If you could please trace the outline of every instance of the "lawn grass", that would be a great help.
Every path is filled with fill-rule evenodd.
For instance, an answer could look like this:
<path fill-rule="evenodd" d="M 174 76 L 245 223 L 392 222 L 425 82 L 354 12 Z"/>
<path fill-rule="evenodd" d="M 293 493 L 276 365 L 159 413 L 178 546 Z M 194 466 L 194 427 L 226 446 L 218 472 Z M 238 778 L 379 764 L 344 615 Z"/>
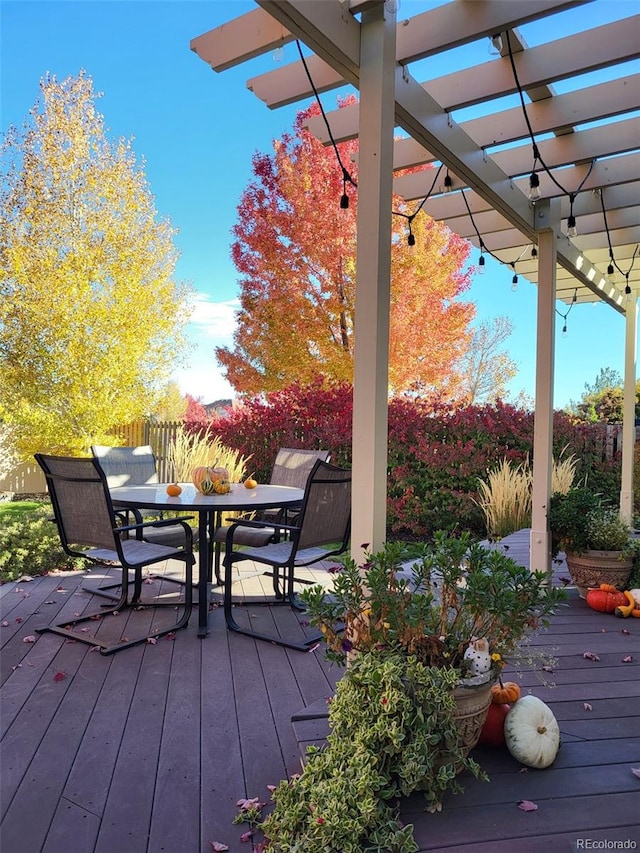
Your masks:
<path fill-rule="evenodd" d="M 0 524 L 7 524 L 24 518 L 30 516 L 32 512 L 45 504 L 41 502 L 25 500 L 26 501 L 0 501 Z"/>

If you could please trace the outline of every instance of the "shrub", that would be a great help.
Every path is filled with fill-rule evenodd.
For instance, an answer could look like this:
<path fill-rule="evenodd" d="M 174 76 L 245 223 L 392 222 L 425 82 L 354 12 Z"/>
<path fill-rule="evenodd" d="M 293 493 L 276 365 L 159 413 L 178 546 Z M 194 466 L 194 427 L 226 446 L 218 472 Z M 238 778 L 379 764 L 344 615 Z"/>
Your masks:
<path fill-rule="evenodd" d="M 85 560 L 67 555 L 62 549 L 56 526 L 51 521 L 51 508 L 46 505 L 24 516 L 0 527 L 0 580 L 3 582 L 16 580 L 24 575 L 34 576 L 43 575 L 55 570 L 65 570 L 82 569 L 87 565 Z"/>
<path fill-rule="evenodd" d="M 533 413 L 499 401 L 491 405 L 456 407 L 438 401 L 396 396 L 389 401 L 387 539 L 429 539 L 435 530 L 468 530 L 478 539 L 487 534 L 485 521 L 478 503 L 478 480 L 484 478 L 499 458 L 518 466 L 533 455 Z M 213 420 L 210 429 L 225 444 L 251 460 L 250 465 L 258 480 L 268 480 L 278 449 L 283 446 L 311 449 L 329 449 L 334 464 L 350 468 L 353 405 L 351 384 L 319 378 L 309 385 L 295 384 L 265 397 L 253 399 Z M 575 476 L 609 501 L 618 501 L 620 484 L 620 456 L 606 458 L 604 429 L 599 425 L 574 423 L 568 414 L 558 411 L 554 416 L 554 455 L 576 458 Z M 202 428 L 201 423 L 186 426 L 194 432 Z"/>

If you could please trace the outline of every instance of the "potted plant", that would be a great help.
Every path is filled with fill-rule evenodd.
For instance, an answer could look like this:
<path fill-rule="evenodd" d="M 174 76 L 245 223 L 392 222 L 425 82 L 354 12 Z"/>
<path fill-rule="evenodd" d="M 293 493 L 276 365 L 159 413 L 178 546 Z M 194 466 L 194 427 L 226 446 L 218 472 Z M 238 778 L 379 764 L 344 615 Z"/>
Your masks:
<path fill-rule="evenodd" d="M 551 496 L 548 514 L 551 537 L 552 554 L 555 558 L 561 550 L 565 553 L 568 571 L 582 598 L 586 598 L 587 589 L 605 583 L 610 584 L 621 590 L 625 589 L 633 568 L 634 557 L 638 552 L 640 543 L 636 540 L 616 509 L 606 505 L 601 498 L 586 487 L 571 488 L 566 494 L 555 493 Z"/>
<path fill-rule="evenodd" d="M 347 556 L 334 576 L 331 593 L 318 585 L 300 593 L 312 623 L 322 631 L 328 657 L 347 666 L 329 706 L 329 734 L 326 746 L 309 749 L 302 774 L 279 784 L 274 793 L 275 809 L 262 824 L 265 853 L 299 850 L 333 853 L 394 853 L 416 851 L 412 827 L 398 824 L 397 799 L 416 790 L 423 790 L 429 810 L 440 809 L 444 792 L 462 790 L 457 775 L 465 769 L 480 777 L 484 775 L 468 752 L 477 741 L 489 706 L 491 688 L 505 663 L 528 633 L 546 620 L 565 594 L 547 584 L 547 576 L 517 565 L 500 550 L 489 550 L 471 542 L 468 535 L 455 538 L 440 532 L 432 545 L 414 549 L 412 557 L 400 543 L 387 543 L 378 553 L 367 553 L 363 568 Z M 459 710 L 460 695 L 471 707 Z"/>

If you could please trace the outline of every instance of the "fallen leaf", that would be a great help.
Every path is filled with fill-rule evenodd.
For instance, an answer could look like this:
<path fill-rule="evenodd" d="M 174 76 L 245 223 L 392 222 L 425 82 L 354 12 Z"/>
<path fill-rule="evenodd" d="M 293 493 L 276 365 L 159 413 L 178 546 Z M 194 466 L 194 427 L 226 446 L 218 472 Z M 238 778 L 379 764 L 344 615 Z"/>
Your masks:
<path fill-rule="evenodd" d="M 628 655 L 624 657 L 621 662 L 626 663 L 634 662 L 633 661 L 634 659 L 632 655 Z"/>
<path fill-rule="evenodd" d="M 241 834 L 240 838 L 241 842 L 247 842 L 252 838 L 254 834 L 254 830 L 249 830 Z"/>
<path fill-rule="evenodd" d="M 629 629 L 623 628 L 621 629 L 621 633 L 625 635 L 629 635 L 630 633 Z"/>
<path fill-rule="evenodd" d="M 275 785 L 270 784 L 266 786 L 268 791 L 269 790 L 272 793 L 276 790 L 277 786 Z"/>
<path fill-rule="evenodd" d="M 54 600 L 48 600 L 43 603 L 45 604 L 54 604 L 57 602 Z"/>
<path fill-rule="evenodd" d="M 22 623 L 23 619 L 22 617 L 18 617 L 15 619 L 15 623 L 19 624 Z"/>
<path fill-rule="evenodd" d="M 53 677 L 54 682 L 59 682 L 66 679 L 68 673 L 64 672 L 60 671 L 61 672 L 56 672 Z"/>
<path fill-rule="evenodd" d="M 21 668 L 22 666 L 22 664 L 20 662 L 19 664 L 12 666 L 12 670 L 14 671 L 18 668 Z"/>
<path fill-rule="evenodd" d="M 518 771 L 520 774 L 524 773 L 528 773 L 528 769 L 527 767 L 523 767 Z"/>
<path fill-rule="evenodd" d="M 543 671 L 554 674 L 554 669 L 552 666 L 548 665 L 543 665 L 542 668 Z"/>
<path fill-rule="evenodd" d="M 583 706 L 585 711 L 592 711 L 593 709 L 591 704 L 585 702 Z"/>
<path fill-rule="evenodd" d="M 157 638 L 153 637 L 147 637 L 147 643 L 150 644 L 156 644 L 157 642 Z"/>
<path fill-rule="evenodd" d="M 175 632 L 170 632 L 165 635 L 165 639 L 170 640 L 174 640 L 176 636 Z"/>
<path fill-rule="evenodd" d="M 66 593 L 69 591 L 62 587 L 58 587 L 57 589 L 56 587 L 56 592 L 62 593 Z"/>
<path fill-rule="evenodd" d="M 3 628 L 9 626 L 9 622 L 5 620 L 1 623 Z"/>
<path fill-rule="evenodd" d="M 23 638 L 23 642 L 26 643 L 35 643 L 37 638 L 33 635 L 28 635 Z"/>
<path fill-rule="evenodd" d="M 216 853 L 222 853 L 229 850 L 228 845 L 215 841 L 210 842 L 212 850 Z"/>
<path fill-rule="evenodd" d="M 80 628 L 81 632 L 88 633 L 91 629 L 87 627 Z"/>
<path fill-rule="evenodd" d="M 523 800 L 518 802 L 518 808 L 524 811 L 534 811 L 538 809 L 538 805 L 531 801 L 527 800 Z"/>
<path fill-rule="evenodd" d="M 319 647 L 319 643 L 316 643 L 316 644 L 309 648 L 308 653 L 314 653 Z"/>
<path fill-rule="evenodd" d="M 631 770 L 632 774 L 639 778 L 640 778 L 640 768 L 631 768 Z"/>
<path fill-rule="evenodd" d="M 584 652 L 583 654 L 583 658 L 586 659 L 593 661 L 600 661 L 600 659 L 598 655 L 594 653 L 590 652 Z"/>
<path fill-rule="evenodd" d="M 249 810 L 255 808 L 261 807 L 258 796 L 250 799 L 244 798 L 239 799 L 236 803 L 236 806 L 242 810 Z"/>

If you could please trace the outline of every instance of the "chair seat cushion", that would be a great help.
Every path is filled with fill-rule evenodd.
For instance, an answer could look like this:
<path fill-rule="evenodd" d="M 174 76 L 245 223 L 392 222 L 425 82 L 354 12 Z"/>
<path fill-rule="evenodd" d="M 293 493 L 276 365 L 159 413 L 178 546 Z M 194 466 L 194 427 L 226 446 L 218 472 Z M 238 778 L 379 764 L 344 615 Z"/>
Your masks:
<path fill-rule="evenodd" d="M 122 547 L 125 558 L 132 565 L 149 562 L 155 559 L 159 561 L 172 557 L 176 552 L 176 548 L 132 539 L 122 541 Z M 85 552 L 88 558 L 98 561 L 121 563 L 115 550 L 103 548 L 92 548 Z"/>
<path fill-rule="evenodd" d="M 248 548 L 242 552 L 243 556 L 247 559 L 254 559 L 260 562 L 267 562 L 276 565 L 283 565 L 287 564 L 291 556 L 291 551 L 294 544 L 290 541 L 269 544 L 261 548 L 256 549 Z M 294 565 L 299 566 L 303 566 L 316 561 L 321 560 L 326 553 L 325 549 L 321 547 L 312 547 L 299 550 L 296 554 Z"/>
<path fill-rule="evenodd" d="M 234 544 L 245 546 L 259 547 L 267 544 L 276 532 L 274 528 L 262 528 L 244 527 L 240 526 L 235 529 L 234 534 Z M 215 542 L 225 543 L 229 527 L 227 526 L 221 526 L 216 529 L 213 537 Z"/>

